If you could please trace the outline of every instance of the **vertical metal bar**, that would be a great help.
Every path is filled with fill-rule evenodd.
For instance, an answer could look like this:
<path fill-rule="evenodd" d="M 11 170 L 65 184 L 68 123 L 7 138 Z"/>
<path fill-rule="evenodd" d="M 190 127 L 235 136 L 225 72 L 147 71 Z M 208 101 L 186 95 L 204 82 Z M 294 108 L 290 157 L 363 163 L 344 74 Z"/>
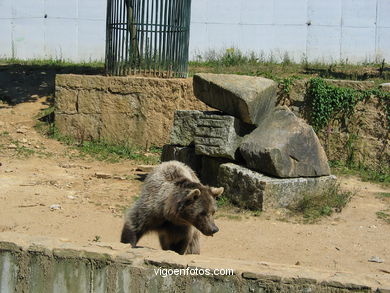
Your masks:
<path fill-rule="evenodd" d="M 173 10 L 172 8 L 175 0 L 170 0 L 169 14 L 168 17 L 168 31 L 169 29 L 167 44 L 167 61 L 168 66 L 167 77 L 170 77 L 171 73 L 172 65 L 171 51 L 172 47 L 172 38 L 173 30 L 172 26 Z"/>
<path fill-rule="evenodd" d="M 124 33 L 125 31 L 123 25 L 124 27 L 124 8 L 125 4 L 124 1 L 126 0 L 120 0 L 120 6 L 119 23 L 120 21 L 119 28 L 119 44 L 120 48 L 119 53 L 120 58 L 119 67 L 119 73 L 120 75 L 124 75 L 124 63 L 124 56 L 123 52 L 124 46 L 123 40 L 124 42 Z"/>
<path fill-rule="evenodd" d="M 136 74 L 141 73 L 163 77 L 186 77 L 188 73 L 189 44 L 190 32 L 191 0 L 107 0 L 106 27 L 106 42 L 105 69 L 107 74 L 116 75 Z"/>
<path fill-rule="evenodd" d="M 124 53 L 124 66 L 123 71 L 124 69 L 124 75 L 128 75 L 130 70 L 129 45 L 129 35 L 130 33 L 127 28 L 128 25 L 127 22 L 128 17 L 126 18 L 128 11 L 126 10 L 123 17 L 124 25 L 123 25 L 125 32 L 124 31 L 125 39 L 124 37 L 125 42 Z M 125 7 L 122 8 L 125 9 Z M 127 1 L 129 0 L 124 0 Z"/>
<path fill-rule="evenodd" d="M 154 4 L 153 23 L 153 76 L 157 75 L 156 74 L 156 70 L 157 54 L 156 50 L 157 48 L 157 25 L 158 7 L 158 0 L 154 0 Z"/>
<path fill-rule="evenodd" d="M 116 42 L 116 21 L 116 16 L 117 4 L 116 6 L 117 0 L 113 0 L 113 21 L 113 73 L 114 75 L 118 74 L 116 72 L 117 56 L 116 47 L 117 49 Z"/>
<path fill-rule="evenodd" d="M 168 18 L 167 20 L 168 14 L 169 0 L 165 0 L 164 3 L 165 3 L 164 12 L 163 23 L 164 27 L 163 31 L 162 52 L 162 62 L 164 73 L 164 77 L 167 70 L 167 66 L 166 53 L 167 46 L 166 46 L 168 30 Z"/>
<path fill-rule="evenodd" d="M 162 27 L 163 13 L 164 9 L 163 4 L 164 0 L 160 0 L 159 18 L 158 35 L 158 75 L 161 76 L 161 66 L 162 60 L 161 56 L 162 50 L 162 43 L 163 25 Z"/>
<path fill-rule="evenodd" d="M 146 0 L 146 19 L 145 24 L 146 22 L 145 33 L 145 57 L 144 74 L 148 73 L 147 72 L 147 67 L 149 63 L 150 54 L 149 49 L 149 23 L 150 5 L 150 1 L 152 0 Z"/>
<path fill-rule="evenodd" d="M 111 52 L 110 44 L 111 34 L 110 21 L 111 21 L 110 17 L 111 11 L 111 0 L 107 0 L 106 22 L 106 39 L 105 58 L 105 72 L 106 74 L 110 74 L 110 56 L 112 55 Z"/>

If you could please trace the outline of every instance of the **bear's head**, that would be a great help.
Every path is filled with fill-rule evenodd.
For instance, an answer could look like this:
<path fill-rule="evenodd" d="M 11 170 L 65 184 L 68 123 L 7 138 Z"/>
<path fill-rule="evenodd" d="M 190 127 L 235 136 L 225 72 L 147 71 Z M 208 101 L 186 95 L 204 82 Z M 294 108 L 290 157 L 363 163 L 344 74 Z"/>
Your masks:
<path fill-rule="evenodd" d="M 224 189 L 223 187 L 218 188 L 206 186 L 200 183 L 190 181 L 188 178 L 180 178 L 175 181 L 176 189 L 174 196 L 176 218 L 194 226 L 202 233 L 207 236 L 211 236 L 215 233 L 219 231 L 218 227 L 215 225 L 213 216 L 217 209 L 216 199 L 223 193 Z"/>

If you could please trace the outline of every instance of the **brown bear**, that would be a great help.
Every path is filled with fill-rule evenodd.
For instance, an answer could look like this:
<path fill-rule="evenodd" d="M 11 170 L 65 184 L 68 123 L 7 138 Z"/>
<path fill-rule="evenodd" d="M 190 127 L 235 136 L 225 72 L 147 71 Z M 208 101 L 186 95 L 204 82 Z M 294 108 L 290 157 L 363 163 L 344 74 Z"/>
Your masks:
<path fill-rule="evenodd" d="M 199 231 L 208 237 L 219 231 L 214 222 L 213 216 L 217 208 L 216 203 L 216 198 L 222 194 L 224 189 L 222 187 L 216 188 L 203 185 L 190 167 L 178 161 L 169 161 L 159 165 L 146 177 L 140 197 L 128 212 L 125 217 L 125 223 L 122 231 L 121 240 L 122 243 L 130 243 L 132 247 L 136 247 L 137 243 L 144 234 L 150 231 L 157 231 L 161 246 L 163 250 L 172 250 L 180 254 L 200 254 L 199 237 Z"/>

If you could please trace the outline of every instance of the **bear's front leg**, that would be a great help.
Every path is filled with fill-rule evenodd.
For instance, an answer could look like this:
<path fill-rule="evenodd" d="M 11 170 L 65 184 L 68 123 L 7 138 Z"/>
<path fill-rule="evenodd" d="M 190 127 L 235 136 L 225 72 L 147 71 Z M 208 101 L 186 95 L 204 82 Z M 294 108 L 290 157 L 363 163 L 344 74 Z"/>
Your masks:
<path fill-rule="evenodd" d="M 138 237 L 137 233 L 130 228 L 126 223 L 123 227 L 121 237 L 121 242 L 124 243 L 130 243 L 133 248 L 137 246 L 136 245 L 140 237 Z"/>
<path fill-rule="evenodd" d="M 190 239 L 186 238 L 182 240 L 174 243 L 171 243 L 170 248 L 170 250 L 174 251 L 181 255 L 184 255 L 186 253 L 189 242 L 189 240 Z"/>

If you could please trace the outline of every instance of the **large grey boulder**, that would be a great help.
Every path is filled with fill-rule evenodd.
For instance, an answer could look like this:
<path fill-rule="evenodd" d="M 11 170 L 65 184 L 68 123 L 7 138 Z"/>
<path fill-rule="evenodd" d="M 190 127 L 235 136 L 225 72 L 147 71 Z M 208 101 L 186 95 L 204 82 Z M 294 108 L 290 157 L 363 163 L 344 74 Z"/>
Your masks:
<path fill-rule="evenodd" d="M 326 155 L 313 129 L 301 119 L 297 118 L 287 107 L 278 107 L 271 113 L 259 124 L 258 128 L 244 138 L 240 147 L 240 151 L 248 167 L 269 175 L 283 178 L 296 177 L 311 177 L 329 175 L 330 171 Z"/>
<path fill-rule="evenodd" d="M 266 78 L 237 75 L 201 73 L 195 75 L 193 79 L 194 93 L 196 97 L 210 106 L 230 115 L 234 116 L 246 123 L 250 124 L 257 125 L 268 112 L 275 107 L 277 98 L 277 92 L 278 86 L 276 82 Z"/>
<path fill-rule="evenodd" d="M 229 199 L 235 204 L 241 207 L 254 210 L 264 210 L 280 208 L 292 208 L 305 196 L 315 195 L 321 193 L 332 185 L 336 183 L 336 177 L 332 175 L 312 178 L 279 178 L 269 177 L 233 163 L 227 163 L 220 166 L 216 185 L 224 187 L 224 191 L 223 195 Z"/>
<path fill-rule="evenodd" d="M 234 160 L 236 157 L 236 153 L 241 143 L 244 136 L 252 131 L 254 129 L 250 125 L 246 125 L 236 118 L 229 115 L 214 114 L 203 112 L 203 115 L 199 116 L 194 138 L 195 144 L 195 150 L 197 154 L 201 154 L 207 156 L 225 158 Z"/>

